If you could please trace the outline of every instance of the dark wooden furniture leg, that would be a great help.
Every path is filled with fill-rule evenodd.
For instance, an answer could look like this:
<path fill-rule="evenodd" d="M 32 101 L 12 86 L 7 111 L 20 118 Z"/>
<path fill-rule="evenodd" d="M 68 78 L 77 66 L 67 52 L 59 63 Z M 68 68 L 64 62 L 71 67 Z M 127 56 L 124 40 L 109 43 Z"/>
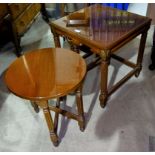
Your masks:
<path fill-rule="evenodd" d="M 11 35 L 11 39 L 13 42 L 15 46 L 15 52 L 17 56 L 20 56 L 21 54 L 22 49 L 20 45 L 20 37 L 18 37 L 18 34 L 17 36 L 15 28 L 11 22 L 12 22 L 10 14 L 6 16 L 6 20 L 4 21 L 6 21 Z"/>
<path fill-rule="evenodd" d="M 18 57 L 22 55 L 22 49 L 20 45 L 20 41 L 21 41 L 20 37 L 18 37 L 14 35 L 14 40 L 13 41 L 15 45 L 16 50 L 16 54 Z"/>
<path fill-rule="evenodd" d="M 59 113 L 55 112 L 54 123 L 54 129 L 55 133 L 57 133 L 58 125 L 59 117 Z M 60 106 L 60 98 L 57 98 L 56 104 L 56 108 L 59 108 Z"/>
<path fill-rule="evenodd" d="M 46 10 L 45 3 L 41 3 L 41 13 L 44 20 L 48 23 L 49 22 L 49 18 L 48 14 Z"/>
<path fill-rule="evenodd" d="M 39 112 L 39 108 L 37 104 L 35 103 L 37 102 L 31 101 L 31 104 L 37 114 Z"/>
<path fill-rule="evenodd" d="M 108 68 L 110 61 L 109 52 L 111 51 L 101 51 L 100 56 L 102 60 L 101 63 L 101 69 L 100 67 L 101 71 L 101 82 L 100 84 L 101 90 L 99 98 L 100 102 L 100 105 L 103 109 L 106 105 L 106 103 L 108 96 L 108 87 L 107 89 L 108 85 L 107 87 L 108 81 Z"/>
<path fill-rule="evenodd" d="M 154 28 L 153 41 L 152 51 L 151 56 L 151 60 L 152 62 L 149 67 L 150 70 L 154 70 L 155 68 L 155 26 Z"/>
<path fill-rule="evenodd" d="M 51 29 L 51 31 L 53 35 L 55 46 L 55 47 L 60 48 L 61 47 L 59 35 L 57 34 L 55 30 L 52 26 L 53 25 L 50 25 Z M 49 22 L 49 24 L 50 24 L 50 23 Z"/>
<path fill-rule="evenodd" d="M 78 123 L 81 131 L 84 131 L 85 127 L 85 123 L 84 114 L 83 106 L 82 91 L 82 87 L 79 87 L 76 92 L 76 98 L 77 106 L 78 114 L 79 118 Z"/>
<path fill-rule="evenodd" d="M 136 77 L 138 77 L 142 68 L 142 62 L 144 53 L 146 40 L 147 36 L 147 31 L 142 33 L 139 47 L 138 55 L 137 60 L 137 65 L 136 63 L 138 70 L 135 74 Z"/>

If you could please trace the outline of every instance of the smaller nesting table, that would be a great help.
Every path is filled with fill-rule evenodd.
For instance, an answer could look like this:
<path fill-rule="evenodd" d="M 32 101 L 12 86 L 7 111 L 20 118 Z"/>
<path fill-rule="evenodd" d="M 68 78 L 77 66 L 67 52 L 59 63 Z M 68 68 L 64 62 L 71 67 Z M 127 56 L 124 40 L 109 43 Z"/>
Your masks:
<path fill-rule="evenodd" d="M 43 109 L 44 114 L 48 127 L 50 133 L 50 137 L 54 145 L 57 146 L 58 144 L 57 128 L 58 124 L 58 118 L 59 114 L 63 115 L 78 121 L 79 127 L 83 131 L 85 127 L 84 118 L 83 104 L 82 97 L 82 85 L 86 72 L 86 64 L 83 58 L 78 54 L 72 51 L 66 49 L 58 48 L 47 48 L 43 49 L 39 49 L 29 52 L 22 56 L 16 59 L 8 68 L 5 75 L 5 81 L 10 91 L 14 94 L 22 98 L 30 100 L 34 104 L 32 104 L 37 111 L 38 106 Z M 75 114 L 60 108 L 60 100 L 64 97 L 69 93 L 73 92 L 74 90 L 76 93 L 77 114 Z M 57 98 L 57 102 L 55 106 L 48 104 L 48 100 L 53 98 Z M 53 121 L 50 111 L 51 110 L 55 112 L 55 117 Z"/>

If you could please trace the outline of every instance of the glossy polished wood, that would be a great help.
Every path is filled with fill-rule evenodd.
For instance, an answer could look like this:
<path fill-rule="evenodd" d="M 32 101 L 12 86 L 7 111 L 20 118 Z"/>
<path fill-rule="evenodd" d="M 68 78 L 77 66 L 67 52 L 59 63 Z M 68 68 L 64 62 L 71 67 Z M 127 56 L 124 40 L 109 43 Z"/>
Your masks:
<path fill-rule="evenodd" d="M 122 85 L 130 78 L 131 78 L 134 74 L 137 78 L 142 68 L 142 62 L 145 45 L 147 34 L 148 29 L 150 28 L 151 20 L 150 18 L 146 17 L 120 10 L 107 7 L 97 4 L 90 6 L 64 17 L 54 21 L 50 23 L 52 33 L 53 33 L 55 44 L 56 47 L 60 47 L 60 41 L 59 36 L 67 37 L 71 46 L 74 51 L 78 52 L 79 47 L 83 45 L 87 46 L 91 52 L 98 55 L 97 59 L 91 63 L 87 65 L 88 71 L 96 66 L 100 64 L 101 65 L 100 69 L 101 73 L 101 83 L 100 88 L 101 86 L 100 98 L 99 96 L 101 107 L 105 107 L 108 96 L 109 96 Z M 110 58 L 113 58 L 128 66 L 132 68 L 132 71 L 125 76 L 117 83 L 108 90 L 108 86 L 107 82 L 108 76 L 108 67 L 110 63 Z M 118 49 L 139 35 L 141 35 L 140 43 L 138 53 L 137 62 L 135 63 L 129 61 L 123 58 L 116 55 Z M 83 25 L 77 26 L 67 26 L 67 22 L 71 17 L 72 21 L 74 16 L 75 18 L 78 13 L 84 13 L 84 19 L 89 22 L 88 27 L 87 25 L 81 26 Z"/>
<path fill-rule="evenodd" d="M 44 49 L 38 49 L 27 53 L 14 61 L 9 67 L 6 72 L 5 77 L 5 81 L 9 89 L 16 95 L 25 99 L 29 99 L 36 112 L 39 112 L 38 106 L 42 108 L 44 113 L 45 118 L 50 133 L 50 137 L 54 145 L 57 146 L 58 144 L 57 128 L 58 124 L 58 120 L 59 114 L 61 114 L 69 118 L 74 118 L 72 119 L 77 120 L 81 131 L 84 131 L 85 127 L 84 115 L 82 95 L 82 85 L 86 72 L 86 64 L 83 58 L 78 54 L 72 51 L 66 49 L 56 48 L 46 48 Z M 72 113 L 60 108 L 60 98 L 64 98 L 67 94 L 73 92 L 71 91 L 75 91 L 77 107 L 77 114 Z M 48 103 L 48 99 L 51 99 L 56 97 L 57 101 L 56 106 L 50 105 Z M 55 111 L 55 115 L 54 122 L 49 110 Z"/>
<path fill-rule="evenodd" d="M 89 45 L 91 43 L 91 47 L 96 47 L 102 49 L 111 49 L 122 41 L 130 35 L 136 33 L 136 31 L 142 28 L 146 25 L 151 21 L 150 18 L 134 14 L 128 12 L 115 9 L 109 7 L 105 7 L 100 5 L 93 5 L 85 8 L 78 12 L 85 12 L 85 19 L 89 19 L 89 26 L 85 27 L 80 26 L 70 27 L 66 27 L 67 20 L 70 15 L 64 17 L 52 22 L 53 29 L 54 28 L 59 28 L 59 31 L 63 32 L 64 36 L 65 34 L 69 34 L 73 37 L 74 36 L 79 39 L 80 37 L 80 41 L 84 41 L 84 43 Z"/>
<path fill-rule="evenodd" d="M 35 100 L 43 100 L 47 99 L 54 98 L 66 95 L 71 91 L 76 89 L 81 81 L 82 81 L 85 75 L 86 69 L 86 65 L 84 60 L 77 54 L 71 51 L 63 49 L 58 49 L 46 48 L 48 49 L 43 49 L 35 50 L 24 55 L 11 64 L 7 71 L 5 76 L 5 80 L 9 89 L 18 96 L 19 96 L 26 99 Z"/>

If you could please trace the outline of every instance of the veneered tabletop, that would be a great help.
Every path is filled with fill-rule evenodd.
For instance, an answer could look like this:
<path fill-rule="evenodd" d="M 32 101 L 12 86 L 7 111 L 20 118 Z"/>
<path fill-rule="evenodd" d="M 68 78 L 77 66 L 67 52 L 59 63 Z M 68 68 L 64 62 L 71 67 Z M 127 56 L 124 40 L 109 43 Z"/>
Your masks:
<path fill-rule="evenodd" d="M 89 25 L 85 26 L 67 26 L 67 21 L 69 17 L 70 16 L 66 16 L 57 20 L 56 20 L 51 23 L 53 31 L 59 31 L 60 34 L 73 38 L 74 38 L 81 43 L 83 43 L 88 46 L 104 50 L 112 50 L 116 46 L 122 42 L 127 39 L 130 40 L 129 38 L 130 36 L 134 37 L 139 34 L 142 29 L 148 25 L 148 27 L 151 20 L 151 19 L 147 17 L 142 16 L 124 11 L 107 7 L 98 4 L 87 7 L 77 12 L 84 12 L 85 14 L 85 19 L 89 19 Z"/>
<path fill-rule="evenodd" d="M 18 58 L 9 66 L 5 76 L 5 81 L 8 87 L 12 92 L 18 96 L 26 99 L 35 100 L 43 100 L 57 97 L 61 96 L 66 95 L 71 91 L 78 87 L 80 83 L 83 79 L 85 75 L 86 71 L 86 65 L 84 59 L 82 59 L 80 55 L 72 51 L 66 49 L 56 48 L 47 48 L 43 49 L 39 49 L 29 52 L 22 56 Z"/>

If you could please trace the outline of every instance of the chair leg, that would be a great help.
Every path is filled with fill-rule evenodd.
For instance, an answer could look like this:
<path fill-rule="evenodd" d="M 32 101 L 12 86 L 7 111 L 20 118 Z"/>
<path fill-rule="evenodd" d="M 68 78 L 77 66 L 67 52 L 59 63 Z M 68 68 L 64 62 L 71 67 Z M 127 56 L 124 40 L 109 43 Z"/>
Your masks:
<path fill-rule="evenodd" d="M 48 101 L 42 101 L 40 104 L 40 105 L 43 109 L 44 115 L 46 120 L 46 124 L 47 123 L 50 134 L 51 141 L 52 141 L 55 146 L 58 146 L 58 137 L 55 132 L 54 129 L 54 124 L 51 116 L 50 111 L 48 104 Z"/>
<path fill-rule="evenodd" d="M 82 91 L 82 87 L 79 87 L 76 92 L 76 96 L 77 108 L 79 117 L 78 122 L 79 126 L 81 131 L 84 131 L 85 127 L 85 123 L 84 114 L 83 106 Z"/>

